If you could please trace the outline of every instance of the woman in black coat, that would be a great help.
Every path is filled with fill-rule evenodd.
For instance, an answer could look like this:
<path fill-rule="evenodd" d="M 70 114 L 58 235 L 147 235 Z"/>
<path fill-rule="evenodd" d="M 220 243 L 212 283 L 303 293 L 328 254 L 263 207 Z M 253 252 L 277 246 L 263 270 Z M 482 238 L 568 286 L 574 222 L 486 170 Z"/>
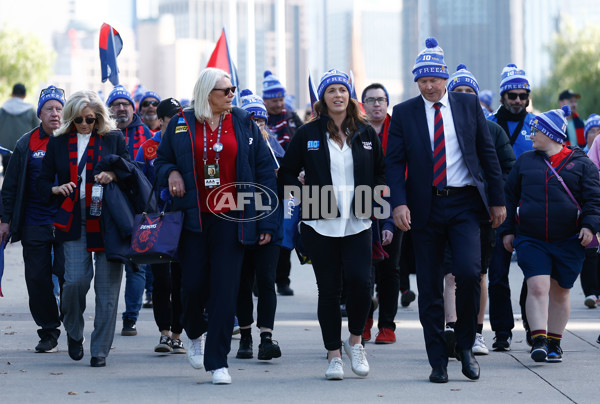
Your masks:
<path fill-rule="evenodd" d="M 60 207 L 55 220 L 56 238 L 62 245 L 65 264 L 65 279 L 61 301 L 61 306 L 64 317 L 63 323 L 67 334 L 69 356 L 74 360 L 81 360 L 84 354 L 83 347 L 84 313 L 86 305 L 86 295 L 93 277 L 96 296 L 95 303 L 94 329 L 91 336 L 91 367 L 104 367 L 114 336 L 118 299 L 122 275 L 122 265 L 107 261 L 104 251 L 103 235 L 100 228 L 100 217 L 91 215 L 90 209 L 92 190 L 95 183 L 106 184 L 117 180 L 115 172 L 103 171 L 94 176 L 94 168 L 105 155 L 116 154 L 129 161 L 129 155 L 123 138 L 102 101 L 97 94 L 91 91 L 80 91 L 72 95 L 67 101 L 63 110 L 62 124 L 48 144 L 37 186 L 41 196 L 47 200 L 56 200 Z"/>

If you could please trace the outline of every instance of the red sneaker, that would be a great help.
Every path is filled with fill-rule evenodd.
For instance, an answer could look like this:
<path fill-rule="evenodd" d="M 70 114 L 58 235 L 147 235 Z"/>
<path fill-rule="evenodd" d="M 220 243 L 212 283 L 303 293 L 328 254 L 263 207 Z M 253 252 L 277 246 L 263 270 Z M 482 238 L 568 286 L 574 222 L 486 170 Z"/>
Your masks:
<path fill-rule="evenodd" d="M 371 329 L 373 325 L 374 321 L 373 318 L 368 318 L 365 325 L 364 331 L 362 337 L 364 341 L 370 341 L 371 337 Z"/>
<path fill-rule="evenodd" d="M 391 344 L 396 342 L 396 338 L 395 333 L 393 330 L 386 328 L 381 328 L 378 333 L 375 342 L 375 344 Z"/>

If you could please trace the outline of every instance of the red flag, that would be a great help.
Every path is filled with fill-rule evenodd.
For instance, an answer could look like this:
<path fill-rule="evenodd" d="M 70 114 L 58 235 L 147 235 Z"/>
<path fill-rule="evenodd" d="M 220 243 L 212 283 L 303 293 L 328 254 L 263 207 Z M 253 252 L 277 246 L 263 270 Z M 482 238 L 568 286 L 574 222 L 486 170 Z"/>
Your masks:
<path fill-rule="evenodd" d="M 223 28 L 221 35 L 211 56 L 207 64 L 208 67 L 218 68 L 228 73 L 231 77 L 231 81 L 233 86 L 239 87 L 238 82 L 237 70 L 230 55 L 228 45 L 225 29 Z M 236 92 L 233 102 L 233 105 L 240 105 L 239 92 Z"/>
<path fill-rule="evenodd" d="M 118 32 L 108 24 L 104 23 L 102 24 L 100 32 L 99 45 L 101 68 L 102 78 L 102 82 L 104 82 L 108 79 L 115 85 L 119 85 L 119 70 L 117 66 L 117 57 L 121 51 L 123 46 L 122 40 Z"/>

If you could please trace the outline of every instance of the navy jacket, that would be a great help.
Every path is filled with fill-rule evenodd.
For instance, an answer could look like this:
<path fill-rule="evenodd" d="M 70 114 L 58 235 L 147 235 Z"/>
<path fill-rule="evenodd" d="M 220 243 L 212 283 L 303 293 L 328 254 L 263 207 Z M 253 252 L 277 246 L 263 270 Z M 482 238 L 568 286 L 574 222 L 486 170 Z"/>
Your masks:
<path fill-rule="evenodd" d="M 305 169 L 305 185 L 310 186 L 309 193 L 312 197 L 314 186 L 319 193 L 322 187 L 332 185 L 330 154 L 329 150 L 326 125 L 330 118 L 324 115 L 302 126 L 293 137 L 282 160 L 278 176 L 280 185 L 299 185 L 297 178 L 301 170 Z M 361 193 L 364 200 L 361 201 L 363 207 L 373 206 L 373 190 L 376 185 L 385 185 L 385 163 L 383 150 L 379 139 L 370 125 L 359 124 L 357 133 L 352 138 L 351 145 L 354 167 L 354 187 L 367 186 L 371 193 Z M 336 216 L 341 215 L 337 210 L 337 203 L 334 199 L 334 195 L 329 192 L 327 200 L 321 200 L 321 194 L 314 200 L 319 209 L 302 209 L 302 220 L 311 220 L 326 219 L 322 214 L 323 210 L 328 211 L 332 208 L 336 209 Z M 371 219 L 372 212 L 368 212 L 367 216 L 359 218 Z M 351 205 L 353 210 L 357 201 L 352 201 Z M 327 209 L 321 209 L 322 204 L 327 204 Z M 360 194 L 355 191 L 355 197 Z M 367 197 L 372 200 L 367 201 Z"/>
<path fill-rule="evenodd" d="M 540 151 L 531 151 L 523 153 L 518 159 L 510 174 L 505 188 L 507 197 L 507 219 L 499 229 L 501 236 L 512 234 L 522 235 L 549 242 L 567 239 L 576 236 L 583 226 L 595 232 L 600 231 L 600 184 L 597 166 L 578 148 L 572 148 L 572 153 L 555 168 L 583 210 L 578 218 L 577 207 L 558 180 L 544 161 L 548 159 L 546 154 Z"/>
<path fill-rule="evenodd" d="M 199 196 L 196 181 L 196 166 L 203 161 L 195 161 L 194 152 L 196 135 L 195 130 L 196 119 L 192 108 L 183 111 L 185 118 L 178 114 L 172 118 L 162 137 L 155 162 L 156 175 L 160 186 L 168 186 L 168 178 L 171 171 L 176 170 L 183 176 L 186 192 L 182 198 L 173 197 L 172 211 L 180 210 L 184 212 L 184 227 L 191 232 L 202 232 Z M 232 111 L 233 124 L 237 142 L 236 173 L 238 183 L 257 183 L 269 189 L 274 197 L 276 196 L 275 162 L 256 125 L 252 123 L 249 113 L 241 109 L 234 107 Z M 261 233 L 277 234 L 280 217 L 276 214 L 272 214 L 257 221 L 251 219 L 257 217 L 255 201 L 251 198 L 238 218 L 238 240 L 245 245 L 257 244 Z M 269 205 L 273 211 L 277 206 L 277 198 L 272 198 L 267 202 L 263 197 L 263 206 Z M 190 126 L 182 132 L 181 127 L 186 125 L 185 119 Z M 238 192 L 244 192 L 244 187 L 237 185 Z M 176 127 L 180 128 L 176 133 Z"/>
<path fill-rule="evenodd" d="M 407 205 L 411 212 L 412 228 L 419 229 L 425 227 L 429 219 L 432 200 L 433 168 L 433 157 L 423 98 L 419 95 L 394 107 L 389 130 L 386 158 L 386 178 L 390 188 L 392 208 L 402 205 Z M 469 94 L 450 92 L 448 93 L 455 129 L 462 154 L 468 170 L 474 180 L 482 202 L 487 210 L 491 206 L 505 206 L 502 174 L 495 149 L 478 98 Z M 487 196 L 481 170 L 485 171 L 488 184 L 488 194 Z"/>
<path fill-rule="evenodd" d="M 55 178 L 57 177 L 59 186 L 60 185 L 70 182 L 70 175 L 68 145 L 68 135 L 63 135 L 56 137 L 51 137 L 48 143 L 46 154 L 42 163 L 42 170 L 37 182 L 37 188 L 42 198 L 48 201 L 55 201 L 60 207 L 65 198 L 62 196 L 52 194 L 52 187 L 55 186 Z M 103 157 L 111 154 L 115 154 L 130 162 L 129 154 L 122 134 L 119 130 L 109 132 L 101 137 L 102 139 L 101 156 Z M 81 213 L 80 200 L 79 198 L 73 209 L 73 220 L 69 232 L 56 231 L 56 237 L 57 241 L 72 241 L 81 238 Z M 86 181 L 91 181 L 87 177 Z"/>

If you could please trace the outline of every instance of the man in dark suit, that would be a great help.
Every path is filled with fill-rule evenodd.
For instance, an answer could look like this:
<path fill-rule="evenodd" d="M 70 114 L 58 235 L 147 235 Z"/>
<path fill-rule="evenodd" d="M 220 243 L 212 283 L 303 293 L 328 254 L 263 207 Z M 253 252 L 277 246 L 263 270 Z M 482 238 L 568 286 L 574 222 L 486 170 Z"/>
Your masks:
<path fill-rule="evenodd" d="M 444 273 L 442 264 L 445 246 L 448 242 L 455 260 L 453 271 L 456 281 L 456 307 L 458 318 L 455 328 L 457 357 L 461 360 L 463 374 L 473 380 L 479 379 L 479 366 L 471 350 L 475 337 L 480 294 L 480 255 L 479 220 L 485 214 L 496 228 L 506 217 L 502 176 L 496 153 L 478 99 L 470 94 L 446 92 L 446 82 L 449 77 L 441 49 L 433 37 L 426 41 L 427 48 L 418 55 L 413 72 L 421 94 L 394 107 L 389 132 L 386 160 L 386 178 L 390 187 L 394 220 L 399 229 L 412 232 L 417 269 L 420 320 L 423 327 L 427 352 L 432 371 L 429 378 L 431 382 L 444 383 L 448 381 L 447 369 L 448 353 L 443 333 L 444 329 L 443 283 Z M 482 168 L 487 173 L 489 202 L 486 194 L 482 176 Z"/>

